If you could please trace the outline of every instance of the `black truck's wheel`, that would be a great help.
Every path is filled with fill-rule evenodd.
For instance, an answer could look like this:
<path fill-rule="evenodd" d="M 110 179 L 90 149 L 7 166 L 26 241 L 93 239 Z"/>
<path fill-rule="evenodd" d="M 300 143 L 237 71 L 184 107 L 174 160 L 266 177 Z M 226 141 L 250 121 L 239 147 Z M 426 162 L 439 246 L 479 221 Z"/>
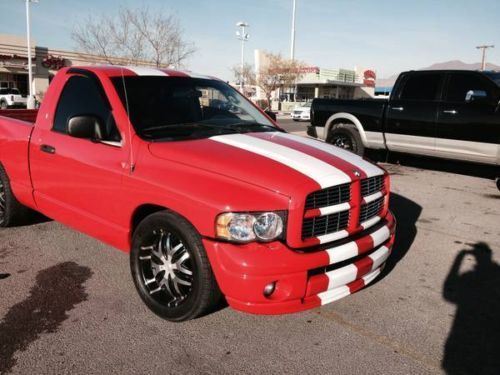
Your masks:
<path fill-rule="evenodd" d="M 26 207 L 19 203 L 13 194 L 11 188 L 9 180 L 4 168 L 0 164 L 0 227 L 8 227 L 13 225 L 21 221 L 29 210 Z"/>
<path fill-rule="evenodd" d="M 364 154 L 364 146 L 361 139 L 359 132 L 354 124 L 346 123 L 338 123 L 333 125 L 331 129 L 328 137 L 327 142 L 332 144 L 338 147 L 348 150 L 357 154 L 361 156 Z"/>
<path fill-rule="evenodd" d="M 133 280 L 141 298 L 152 311 L 163 318 L 172 321 L 184 321 L 198 317 L 214 308 L 221 299 L 221 294 L 214 276 L 199 234 L 185 219 L 168 211 L 162 211 L 153 214 L 144 219 L 138 226 L 134 234 L 130 262 Z"/>
<path fill-rule="evenodd" d="M 500 191 L 500 177 L 497 177 L 495 181 L 496 181 L 496 185 L 498 190 Z"/>

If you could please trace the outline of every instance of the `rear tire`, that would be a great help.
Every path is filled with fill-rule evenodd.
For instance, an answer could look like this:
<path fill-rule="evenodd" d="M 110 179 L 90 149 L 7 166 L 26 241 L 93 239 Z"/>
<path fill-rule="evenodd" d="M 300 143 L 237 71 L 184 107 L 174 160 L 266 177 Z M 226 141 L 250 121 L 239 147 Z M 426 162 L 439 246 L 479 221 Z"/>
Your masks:
<path fill-rule="evenodd" d="M 134 233 L 130 262 L 131 270 L 134 283 L 141 298 L 151 311 L 166 320 L 178 322 L 193 319 L 212 311 L 223 298 L 214 276 L 200 236 L 193 226 L 183 218 L 169 211 L 165 210 L 153 214 L 145 218 L 138 226 Z"/>
<path fill-rule="evenodd" d="M 1 101 L 0 104 L 0 109 L 4 110 L 8 108 L 7 103 L 5 101 Z"/>
<path fill-rule="evenodd" d="M 365 148 L 362 142 L 361 137 L 355 125 L 350 123 L 337 123 L 332 126 L 327 139 L 327 142 L 341 148 L 345 149 L 354 153 L 358 155 L 363 156 L 365 151 Z"/>
<path fill-rule="evenodd" d="M 27 208 L 17 201 L 12 191 L 8 177 L 2 165 L 0 165 L 0 227 L 7 227 L 12 226 L 19 223 L 24 219 L 26 215 L 29 210 Z"/>
<path fill-rule="evenodd" d="M 500 177 L 497 177 L 495 181 L 496 183 L 497 188 L 500 192 Z"/>

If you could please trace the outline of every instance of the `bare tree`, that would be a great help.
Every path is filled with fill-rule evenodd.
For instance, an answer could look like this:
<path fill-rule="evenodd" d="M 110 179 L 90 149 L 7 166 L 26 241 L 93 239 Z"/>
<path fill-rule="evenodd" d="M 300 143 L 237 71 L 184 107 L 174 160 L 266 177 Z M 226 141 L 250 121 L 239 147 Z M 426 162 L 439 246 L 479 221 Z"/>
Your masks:
<path fill-rule="evenodd" d="M 239 83 L 240 79 L 243 79 L 244 84 L 247 85 L 255 85 L 256 83 L 256 76 L 254 68 L 251 64 L 245 63 L 243 66 L 243 72 L 240 64 L 239 64 L 232 67 L 231 70 L 234 76 L 235 82 Z"/>
<path fill-rule="evenodd" d="M 269 107 L 271 107 L 271 100 L 272 92 L 280 88 L 290 88 L 295 86 L 296 82 L 302 75 L 301 68 L 304 64 L 296 60 L 285 59 L 279 54 L 275 54 L 265 51 L 262 65 L 256 74 L 255 83 L 264 93 Z"/>
<path fill-rule="evenodd" d="M 171 15 L 166 15 L 161 12 L 151 12 L 147 7 L 137 9 L 121 8 L 116 17 L 103 16 L 95 18 L 89 17 L 82 23 L 76 26 L 72 34 L 72 38 L 79 49 L 87 53 L 101 55 L 108 63 L 113 64 L 114 58 L 118 57 L 131 64 L 153 64 L 159 67 L 173 66 L 177 68 L 183 67 L 186 61 L 195 51 L 194 45 L 183 38 L 183 31 L 177 18 Z"/>

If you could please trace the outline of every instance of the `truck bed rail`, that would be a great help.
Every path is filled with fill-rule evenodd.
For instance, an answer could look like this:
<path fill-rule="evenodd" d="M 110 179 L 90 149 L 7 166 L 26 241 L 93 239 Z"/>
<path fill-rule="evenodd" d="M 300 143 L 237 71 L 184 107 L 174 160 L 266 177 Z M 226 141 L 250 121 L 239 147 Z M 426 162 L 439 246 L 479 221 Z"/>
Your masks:
<path fill-rule="evenodd" d="M 36 120 L 38 109 L 10 109 L 6 110 L 0 110 L 0 117 L 3 117 L 2 116 L 11 118 L 27 122 L 34 124 Z"/>

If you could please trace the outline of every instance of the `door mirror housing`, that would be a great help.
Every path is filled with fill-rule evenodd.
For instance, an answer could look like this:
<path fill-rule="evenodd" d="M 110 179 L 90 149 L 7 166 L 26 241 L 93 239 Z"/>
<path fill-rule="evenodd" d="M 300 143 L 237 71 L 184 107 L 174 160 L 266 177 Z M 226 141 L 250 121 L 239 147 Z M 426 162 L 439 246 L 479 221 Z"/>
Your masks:
<path fill-rule="evenodd" d="M 277 121 L 276 113 L 268 110 L 264 112 L 274 121 Z"/>
<path fill-rule="evenodd" d="M 482 90 L 470 90 L 466 93 L 465 102 L 469 103 L 481 101 L 486 101 L 488 97 L 486 91 Z"/>
<path fill-rule="evenodd" d="M 78 138 L 94 140 L 99 140 L 103 139 L 104 133 L 104 127 L 103 123 L 101 119 L 95 116 L 91 115 L 78 115 L 70 118 L 68 122 L 68 134 L 73 137 Z"/>

